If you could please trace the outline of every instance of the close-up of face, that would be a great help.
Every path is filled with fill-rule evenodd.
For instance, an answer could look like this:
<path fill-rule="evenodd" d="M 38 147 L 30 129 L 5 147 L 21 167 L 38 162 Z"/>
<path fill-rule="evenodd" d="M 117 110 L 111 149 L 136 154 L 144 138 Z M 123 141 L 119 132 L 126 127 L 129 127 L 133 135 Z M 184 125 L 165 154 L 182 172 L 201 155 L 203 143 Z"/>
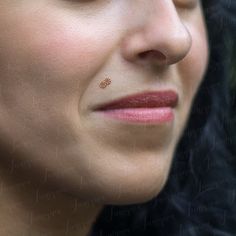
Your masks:
<path fill-rule="evenodd" d="M 5 0 L 0 2 L 0 97 L 0 142 L 8 154 L 19 161 L 30 164 L 29 172 L 41 174 L 34 175 L 35 181 L 42 181 L 41 176 L 47 176 L 48 184 L 54 184 L 65 191 L 82 199 L 99 200 L 105 204 L 122 204 L 137 203 L 149 200 L 158 194 L 166 183 L 176 147 L 189 117 L 193 100 L 202 81 L 208 65 L 208 45 L 207 32 L 200 0 L 96 0 Z M 105 110 L 97 109 L 116 101 L 117 107 L 113 104 Z M 131 98 L 145 93 L 150 93 L 147 97 Z M 124 98 L 130 98 L 125 101 L 120 101 Z"/>

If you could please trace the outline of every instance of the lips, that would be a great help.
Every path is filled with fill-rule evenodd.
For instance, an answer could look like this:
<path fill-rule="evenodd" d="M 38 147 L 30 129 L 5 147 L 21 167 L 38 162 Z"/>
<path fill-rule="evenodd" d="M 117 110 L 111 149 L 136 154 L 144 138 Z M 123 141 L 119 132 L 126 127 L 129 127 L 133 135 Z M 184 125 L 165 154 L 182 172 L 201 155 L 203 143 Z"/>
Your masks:
<path fill-rule="evenodd" d="M 131 95 L 124 97 L 120 99 L 117 99 L 111 102 L 96 106 L 94 109 L 96 111 L 100 111 L 117 109 L 134 108 L 155 108 L 168 107 L 175 108 L 178 102 L 178 95 L 175 91 L 171 90 L 167 90 L 165 91 L 157 91 L 145 92 Z"/>

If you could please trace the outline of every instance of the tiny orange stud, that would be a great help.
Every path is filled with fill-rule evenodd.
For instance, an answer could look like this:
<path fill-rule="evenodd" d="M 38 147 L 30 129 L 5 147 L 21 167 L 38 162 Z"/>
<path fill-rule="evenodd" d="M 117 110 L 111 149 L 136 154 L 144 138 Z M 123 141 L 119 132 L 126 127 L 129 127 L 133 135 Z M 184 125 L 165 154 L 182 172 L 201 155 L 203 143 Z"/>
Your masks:
<path fill-rule="evenodd" d="M 109 78 L 105 78 L 104 80 L 100 82 L 99 87 L 104 89 L 105 88 L 110 84 L 111 84 L 111 80 Z"/>

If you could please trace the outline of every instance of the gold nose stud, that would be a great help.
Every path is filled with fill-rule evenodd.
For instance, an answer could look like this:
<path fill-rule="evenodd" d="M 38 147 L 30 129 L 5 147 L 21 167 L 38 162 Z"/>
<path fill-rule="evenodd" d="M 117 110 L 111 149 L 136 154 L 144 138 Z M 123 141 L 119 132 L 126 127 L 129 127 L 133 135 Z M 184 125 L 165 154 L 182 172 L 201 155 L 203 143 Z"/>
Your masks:
<path fill-rule="evenodd" d="M 111 79 L 107 78 L 106 78 L 104 80 L 100 82 L 99 87 L 103 89 L 107 87 L 107 86 L 111 84 Z"/>

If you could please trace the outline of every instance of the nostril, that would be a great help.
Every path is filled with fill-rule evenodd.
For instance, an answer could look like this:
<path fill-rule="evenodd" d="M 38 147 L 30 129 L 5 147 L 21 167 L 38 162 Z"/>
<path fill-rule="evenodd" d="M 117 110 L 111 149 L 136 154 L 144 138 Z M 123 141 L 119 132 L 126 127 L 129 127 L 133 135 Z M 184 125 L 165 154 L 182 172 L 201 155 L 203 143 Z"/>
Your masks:
<path fill-rule="evenodd" d="M 146 59 L 156 61 L 161 61 L 159 62 L 166 61 L 166 56 L 162 53 L 158 51 L 152 50 L 148 50 L 150 51 L 144 51 L 146 52 L 139 53 L 139 58 L 143 60 Z"/>

